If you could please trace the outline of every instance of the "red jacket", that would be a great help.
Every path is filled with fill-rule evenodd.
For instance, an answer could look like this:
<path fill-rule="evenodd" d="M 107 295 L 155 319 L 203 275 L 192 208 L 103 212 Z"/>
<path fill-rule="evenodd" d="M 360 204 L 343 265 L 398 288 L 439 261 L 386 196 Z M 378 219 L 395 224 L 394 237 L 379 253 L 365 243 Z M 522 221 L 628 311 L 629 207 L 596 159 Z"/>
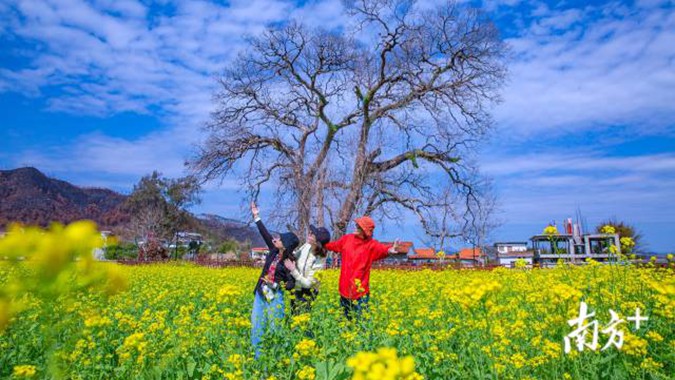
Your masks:
<path fill-rule="evenodd" d="M 373 262 L 386 257 L 391 246 L 385 245 L 372 238 L 362 239 L 353 234 L 348 234 L 336 241 L 327 243 L 324 247 L 330 251 L 336 252 L 341 254 L 341 271 L 339 283 L 339 291 L 342 296 L 349 299 L 358 299 L 369 293 L 369 279 L 371 267 Z M 357 278 L 360 282 L 360 286 L 356 283 Z"/>

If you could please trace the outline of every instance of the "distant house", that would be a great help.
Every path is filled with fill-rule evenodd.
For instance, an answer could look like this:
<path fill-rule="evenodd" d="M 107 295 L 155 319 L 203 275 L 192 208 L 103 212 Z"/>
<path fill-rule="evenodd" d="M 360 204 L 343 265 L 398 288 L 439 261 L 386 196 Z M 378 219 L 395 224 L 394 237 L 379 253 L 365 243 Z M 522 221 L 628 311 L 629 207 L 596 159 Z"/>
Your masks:
<path fill-rule="evenodd" d="M 441 260 L 436 256 L 436 251 L 432 248 L 421 248 L 419 249 L 415 249 L 412 254 L 408 255 L 408 260 L 412 263 L 416 264 L 431 263 L 439 262 Z"/>
<path fill-rule="evenodd" d="M 174 240 L 167 246 L 175 255 L 179 250 L 184 249 L 183 259 L 195 260 L 203 244 L 203 238 L 201 234 L 196 232 L 180 231 L 174 235 Z"/>
<path fill-rule="evenodd" d="M 497 250 L 497 254 L 506 254 L 516 252 L 522 252 L 527 251 L 528 246 L 528 242 L 498 242 L 493 245 Z"/>
<path fill-rule="evenodd" d="M 459 261 L 462 266 L 472 267 L 475 266 L 480 266 L 484 265 L 486 259 L 486 255 L 484 251 L 481 247 L 475 247 L 471 248 L 463 248 L 456 254 L 446 257 L 451 260 Z"/>
<path fill-rule="evenodd" d="M 266 256 L 269 252 L 269 248 L 265 247 L 252 247 L 250 253 L 250 257 L 252 261 L 264 261 Z"/>
<path fill-rule="evenodd" d="M 515 265 L 516 260 L 521 259 L 525 260 L 527 265 L 532 265 L 533 259 L 533 252 L 528 250 L 528 242 L 499 242 L 494 244 L 494 246 L 497 252 L 497 260 L 499 265 L 510 267 Z"/>
<path fill-rule="evenodd" d="M 183 247 L 187 248 L 192 241 L 200 245 L 203 244 L 203 239 L 201 234 L 196 232 L 179 231 L 175 234 L 173 242 L 169 246 L 169 248 L 175 248 L 175 244 L 177 243 L 179 247 Z"/>
<path fill-rule="evenodd" d="M 237 261 L 238 259 L 237 255 L 234 253 L 229 252 L 231 253 L 219 253 L 209 254 L 208 257 L 209 260 L 222 261 Z"/>

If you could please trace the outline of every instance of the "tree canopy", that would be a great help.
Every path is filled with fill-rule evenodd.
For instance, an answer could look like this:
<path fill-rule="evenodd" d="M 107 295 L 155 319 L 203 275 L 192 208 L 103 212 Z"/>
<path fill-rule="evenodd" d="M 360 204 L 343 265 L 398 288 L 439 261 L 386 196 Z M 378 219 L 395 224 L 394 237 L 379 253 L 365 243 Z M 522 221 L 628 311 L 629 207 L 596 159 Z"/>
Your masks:
<path fill-rule="evenodd" d="M 410 213 L 417 218 L 430 237 L 448 236 L 448 223 L 439 219 L 439 215 L 452 215 L 460 230 L 472 226 L 481 205 L 480 177 L 470 159 L 476 147 L 491 128 L 490 106 L 499 100 L 498 92 L 506 75 L 504 60 L 507 49 L 493 24 L 484 13 L 463 3 L 449 1 L 430 9 L 413 1 L 361 0 L 344 3 L 350 24 L 338 30 L 313 29 L 294 21 L 269 29 L 261 35 L 249 38 L 247 49 L 229 64 L 220 78 L 213 117 L 207 128 L 209 136 L 189 165 L 200 178 L 210 180 L 236 174 L 243 182 L 251 198 L 256 199 L 264 184 L 274 189 L 276 202 L 275 214 L 303 233 L 310 223 L 332 226 L 336 237 L 345 233 L 349 222 L 358 214 L 378 214 L 394 218 Z"/>
<path fill-rule="evenodd" d="M 199 202 L 200 183 L 192 176 L 175 179 L 166 178 L 156 171 L 151 174 L 144 176 L 134 188 L 125 205 L 132 214 L 131 228 L 134 235 L 142 239 L 146 239 L 151 236 L 156 239 L 172 239 L 177 231 L 190 225 L 191 220 L 190 215 L 186 209 Z"/>

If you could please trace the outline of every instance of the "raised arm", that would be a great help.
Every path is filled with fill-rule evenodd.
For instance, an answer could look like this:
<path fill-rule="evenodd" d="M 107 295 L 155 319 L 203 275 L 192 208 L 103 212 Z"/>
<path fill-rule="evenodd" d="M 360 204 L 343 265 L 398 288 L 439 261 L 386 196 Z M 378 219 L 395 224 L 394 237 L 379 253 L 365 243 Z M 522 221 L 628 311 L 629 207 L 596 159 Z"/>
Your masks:
<path fill-rule="evenodd" d="M 374 241 L 372 253 L 373 255 L 373 261 L 377 261 L 386 257 L 390 254 L 394 254 L 398 252 L 399 242 L 397 238 L 393 244 L 394 245 L 386 245 L 381 243 L 377 241 Z"/>
<path fill-rule="evenodd" d="M 251 210 L 254 220 L 263 239 L 270 250 L 275 249 L 272 239 L 271 235 L 263 223 L 259 215 L 259 211 L 255 203 L 256 202 L 251 202 Z"/>

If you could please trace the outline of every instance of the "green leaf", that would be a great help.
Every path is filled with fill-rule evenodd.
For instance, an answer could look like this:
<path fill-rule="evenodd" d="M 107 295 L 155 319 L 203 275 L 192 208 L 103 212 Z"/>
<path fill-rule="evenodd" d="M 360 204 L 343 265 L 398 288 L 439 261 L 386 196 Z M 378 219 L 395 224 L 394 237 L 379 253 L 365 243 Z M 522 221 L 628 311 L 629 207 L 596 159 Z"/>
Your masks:
<path fill-rule="evenodd" d="M 328 374 L 326 362 L 318 362 L 315 368 L 317 380 L 324 380 L 328 379 Z"/>
<path fill-rule="evenodd" d="M 317 363 L 315 368 L 316 370 L 316 380 L 337 380 L 346 378 L 345 368 L 346 369 L 344 364 L 330 360 Z"/>
<path fill-rule="evenodd" d="M 417 163 L 416 154 L 414 153 L 410 153 L 412 154 L 408 154 L 408 160 L 409 158 L 414 168 L 419 168 L 419 164 Z"/>
<path fill-rule="evenodd" d="M 328 375 L 328 380 L 333 380 L 342 378 L 345 376 L 341 376 L 344 374 L 346 368 L 344 364 L 342 363 L 337 363 L 333 365 L 331 361 L 330 364 L 330 369 Z"/>
<path fill-rule="evenodd" d="M 613 354 L 609 355 L 601 360 L 600 363 L 601 364 L 605 364 L 609 362 L 614 359 L 617 355 L 616 353 L 611 353 Z"/>
<path fill-rule="evenodd" d="M 196 362 L 193 360 L 191 360 L 188 364 L 187 366 L 188 376 L 191 377 L 193 376 L 194 370 L 196 366 Z"/>

